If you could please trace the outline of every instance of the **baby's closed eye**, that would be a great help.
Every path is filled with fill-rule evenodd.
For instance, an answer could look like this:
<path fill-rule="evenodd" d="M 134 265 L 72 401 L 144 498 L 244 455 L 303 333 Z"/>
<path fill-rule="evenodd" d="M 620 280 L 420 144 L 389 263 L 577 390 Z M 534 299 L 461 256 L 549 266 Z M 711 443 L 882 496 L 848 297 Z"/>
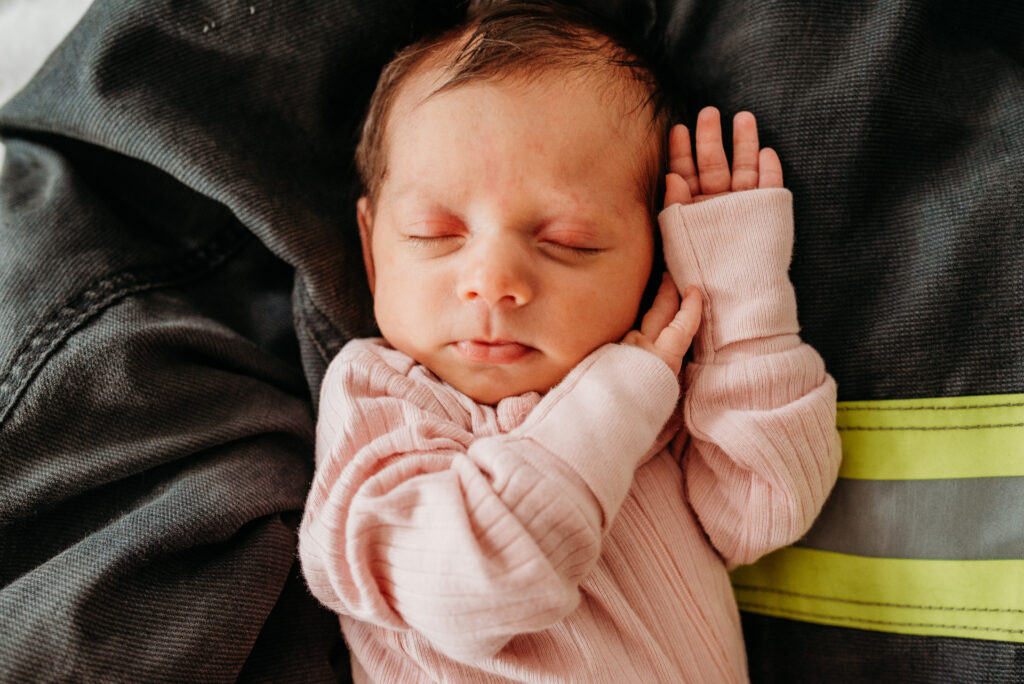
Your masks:
<path fill-rule="evenodd" d="M 465 225 L 457 219 L 441 218 L 431 218 L 411 222 L 404 227 L 400 233 L 401 242 L 428 256 L 437 256 L 447 254 L 456 250 L 464 243 L 467 237 L 467 231 Z"/>
<path fill-rule="evenodd" d="M 466 227 L 462 222 L 453 218 L 430 218 L 418 220 L 408 223 L 402 232 L 403 236 L 409 238 L 420 238 L 425 239 L 436 238 L 461 237 L 466 233 Z"/>
<path fill-rule="evenodd" d="M 537 231 L 536 238 L 539 244 L 554 251 L 572 253 L 582 256 L 597 254 L 605 250 L 600 236 L 597 231 L 586 226 L 578 226 L 570 224 L 562 224 L 560 225 L 546 225 Z"/>

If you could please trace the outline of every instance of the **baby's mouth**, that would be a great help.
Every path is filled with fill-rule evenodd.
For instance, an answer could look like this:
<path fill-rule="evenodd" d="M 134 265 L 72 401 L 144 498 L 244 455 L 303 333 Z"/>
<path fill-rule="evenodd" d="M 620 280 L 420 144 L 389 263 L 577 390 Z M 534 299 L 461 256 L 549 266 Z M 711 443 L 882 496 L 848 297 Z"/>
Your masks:
<path fill-rule="evenodd" d="M 473 363 L 496 364 L 507 364 L 514 363 L 522 359 L 534 350 L 530 347 L 513 341 L 503 340 L 486 341 L 482 340 L 463 340 L 455 343 L 455 348 L 462 357 Z"/>

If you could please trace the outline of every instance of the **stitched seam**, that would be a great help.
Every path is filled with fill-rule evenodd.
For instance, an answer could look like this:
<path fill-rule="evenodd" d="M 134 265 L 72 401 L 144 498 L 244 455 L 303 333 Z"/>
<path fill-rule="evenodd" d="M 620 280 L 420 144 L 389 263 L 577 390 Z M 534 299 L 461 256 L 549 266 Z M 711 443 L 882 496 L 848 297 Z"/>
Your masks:
<path fill-rule="evenodd" d="M 9 369 L 0 379 L 0 428 L 4 424 L 23 394 L 46 362 L 67 339 L 87 322 L 117 302 L 131 295 L 175 285 L 200 276 L 219 266 L 253 236 L 246 231 L 240 231 L 238 225 L 233 223 L 230 227 L 174 263 L 139 271 L 126 271 L 95 281 L 69 298 L 30 333 L 15 355 Z"/>
<path fill-rule="evenodd" d="M 691 261 L 696 265 L 698 285 L 703 298 L 701 322 L 693 340 L 697 340 L 698 336 L 707 338 L 706 358 L 702 358 L 694 362 L 705 364 L 713 364 L 718 346 L 714 336 L 714 318 L 711 311 L 710 300 L 706 286 L 707 280 L 704 276 L 704 269 L 697 251 L 693 246 L 683 205 L 672 205 L 678 221 L 678 231 L 670 231 L 679 236 L 679 246 L 687 251 Z"/>
<path fill-rule="evenodd" d="M 976 409 L 1003 408 L 1024 407 L 1024 402 L 1017 403 L 981 404 L 958 406 L 922 406 L 888 407 L 858 406 L 837 407 L 837 411 L 915 411 L 922 410 L 945 411 L 969 410 Z"/>
<path fill-rule="evenodd" d="M 854 623 L 886 625 L 908 627 L 923 627 L 939 629 L 951 629 L 1005 633 L 1010 634 L 1024 634 L 1024 629 L 1017 629 L 950 624 L 902 622 L 834 615 L 809 611 L 800 611 L 783 608 L 778 608 L 761 604 L 740 602 L 738 606 L 742 609 L 751 609 L 796 616 L 813 617 L 830 620 Z"/>
<path fill-rule="evenodd" d="M 328 363 L 332 360 L 324 343 L 320 338 L 319 331 L 314 328 L 305 316 L 302 316 L 298 319 L 303 331 L 312 342 L 315 349 L 323 362 Z"/>
<path fill-rule="evenodd" d="M 1002 613 L 1024 614 L 1024 609 L 1009 609 L 932 605 L 901 604 L 886 602 L 875 602 L 826 596 L 771 588 L 746 585 L 734 585 L 734 589 L 775 594 L 779 595 L 857 605 L 908 609 L 935 610 L 959 612 Z"/>
<path fill-rule="evenodd" d="M 710 296 L 706 286 L 707 280 L 704 275 L 705 269 L 688 233 L 685 229 L 687 225 L 681 205 L 677 211 L 680 217 L 680 223 L 684 226 L 685 246 L 692 256 L 693 261 L 697 266 L 698 276 L 700 280 L 699 287 L 705 302 L 702 306 L 702 317 L 700 325 L 707 333 L 708 341 L 707 358 L 699 360 L 700 363 L 713 364 L 715 360 L 719 346 L 715 333 L 715 321 L 716 317 L 711 310 Z M 701 335 L 701 329 L 696 334 Z"/>
<path fill-rule="evenodd" d="M 1024 423 L 1006 423 L 1002 424 L 983 424 L 960 426 L 838 426 L 837 429 L 841 431 L 940 431 L 963 430 L 975 430 L 1009 428 L 1024 427 Z"/>
<path fill-rule="evenodd" d="M 298 310 L 299 315 L 295 317 L 302 328 L 312 342 L 323 362 L 328 363 L 334 358 L 329 351 L 329 344 L 323 336 L 322 326 L 314 324 L 308 315 L 304 315 Z M 304 279 L 301 279 L 298 285 L 300 305 L 309 309 L 329 325 L 328 319 L 315 303 L 307 290 Z"/>

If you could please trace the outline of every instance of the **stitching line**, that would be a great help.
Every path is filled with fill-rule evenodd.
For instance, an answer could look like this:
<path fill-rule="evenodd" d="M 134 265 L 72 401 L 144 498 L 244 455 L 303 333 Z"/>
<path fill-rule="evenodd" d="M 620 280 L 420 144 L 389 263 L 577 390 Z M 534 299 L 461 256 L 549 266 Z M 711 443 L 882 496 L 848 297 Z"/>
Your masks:
<path fill-rule="evenodd" d="M 319 310 L 309 300 L 304 284 L 299 283 L 296 288 L 298 292 L 294 320 L 296 327 L 301 327 L 302 331 L 306 333 L 308 339 L 310 339 L 318 355 L 325 364 L 329 362 L 328 353 L 324 342 L 320 339 L 319 330 L 315 329 L 309 318 L 301 308 L 308 306 L 313 309 L 316 314 L 320 314 Z"/>
<path fill-rule="evenodd" d="M 857 406 L 837 407 L 837 411 L 915 411 L 922 410 L 945 411 L 952 411 L 978 409 L 1001 408 L 1024 407 L 1024 402 L 1017 403 L 981 404 L 958 406 L 923 406 L 889 407 Z"/>
<path fill-rule="evenodd" d="M 68 299 L 50 315 L 49 320 L 44 319 L 26 339 L 16 354 L 6 374 L 0 378 L 0 426 L 2 426 L 33 379 L 48 359 L 78 328 L 116 302 L 131 295 L 180 283 L 199 276 L 219 265 L 251 238 L 251 234 L 232 223 L 229 227 L 198 248 L 188 253 L 178 262 L 136 272 L 126 271 L 96 281 Z"/>
<path fill-rule="evenodd" d="M 296 287 L 299 295 L 298 299 L 301 306 L 310 310 L 320 319 L 316 324 L 309 315 L 300 315 L 306 312 L 296 312 L 301 314 L 296 317 L 313 344 L 322 361 L 327 365 L 332 360 L 334 355 L 330 351 L 331 343 L 326 337 L 328 333 L 334 333 L 336 337 L 340 337 L 339 332 L 333 328 L 326 316 L 319 308 L 311 297 L 306 284 L 305 278 L 299 278 Z M 329 330 L 325 331 L 324 326 L 329 326 Z"/>
<path fill-rule="evenodd" d="M 841 431 L 940 431 L 963 430 L 975 430 L 1009 428 L 1024 427 L 1024 423 L 1005 423 L 1001 424 L 983 424 L 959 426 L 838 426 L 837 429 Z"/>
<path fill-rule="evenodd" d="M 1024 629 L 1016 629 L 948 624 L 901 622 L 832 615 L 807 611 L 799 611 L 753 603 L 739 602 L 739 608 L 744 609 L 760 610 L 770 613 L 778 613 L 796 616 L 813 617 L 829 620 L 842 621 L 853 623 L 886 625 L 908 627 L 923 627 L 939 629 L 949 629 L 994 632 L 1013 634 L 1024 634 Z"/>
<path fill-rule="evenodd" d="M 338 329 L 316 303 L 310 293 L 307 280 L 301 276 L 296 278 L 296 284 L 293 291 L 296 298 L 294 320 L 297 329 L 301 328 L 307 335 L 319 357 L 327 365 L 347 342 L 356 337 L 370 337 L 374 333 L 354 331 L 350 328 L 343 331 Z"/>
<path fill-rule="evenodd" d="M 886 602 L 875 602 L 841 598 L 789 591 L 767 587 L 761 587 L 746 585 L 734 585 L 734 589 L 766 593 L 770 593 L 787 596 L 858 605 L 909 609 L 936 610 L 955 612 L 1010 613 L 1017 614 L 1024 614 L 1024 609 L 1008 609 L 969 607 L 949 607 L 938 605 L 901 604 Z"/>

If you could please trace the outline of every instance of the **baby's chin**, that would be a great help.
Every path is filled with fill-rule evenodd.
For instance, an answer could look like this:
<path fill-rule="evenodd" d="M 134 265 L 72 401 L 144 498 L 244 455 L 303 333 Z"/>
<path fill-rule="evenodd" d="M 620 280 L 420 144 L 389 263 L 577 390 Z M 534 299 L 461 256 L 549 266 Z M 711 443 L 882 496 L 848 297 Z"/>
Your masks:
<path fill-rule="evenodd" d="M 490 373 L 482 372 L 477 374 L 469 373 L 469 375 L 477 375 L 481 377 L 461 377 L 463 373 L 453 378 L 435 371 L 435 375 L 458 391 L 479 404 L 495 405 L 506 399 L 530 393 L 537 393 L 542 395 L 557 383 L 561 378 L 553 382 L 544 380 L 521 378 L 497 379 L 489 377 Z"/>
<path fill-rule="evenodd" d="M 478 404 L 495 405 L 505 399 L 531 393 L 544 394 L 564 378 L 572 368 L 562 369 L 541 361 L 533 363 L 473 367 L 461 364 L 438 364 L 436 368 L 429 363 L 421 362 L 440 379 Z"/>
<path fill-rule="evenodd" d="M 549 388 L 542 390 L 526 390 L 521 392 L 515 391 L 494 391 L 476 392 L 459 390 L 464 394 L 478 404 L 484 405 L 495 406 L 507 399 L 518 397 L 530 394 L 536 394 L 543 395 Z"/>

